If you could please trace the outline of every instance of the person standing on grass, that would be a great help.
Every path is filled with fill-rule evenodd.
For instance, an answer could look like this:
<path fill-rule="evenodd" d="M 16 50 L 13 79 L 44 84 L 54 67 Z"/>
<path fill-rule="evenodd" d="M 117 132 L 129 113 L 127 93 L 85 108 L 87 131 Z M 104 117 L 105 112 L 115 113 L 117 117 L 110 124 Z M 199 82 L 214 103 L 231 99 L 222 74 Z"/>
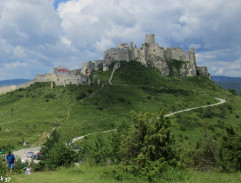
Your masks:
<path fill-rule="evenodd" d="M 16 159 L 15 161 L 15 157 L 12 153 L 11 155 L 11 151 L 9 151 L 6 156 L 6 164 L 10 169 L 10 175 L 12 175 L 12 171 L 15 165 Z"/>
<path fill-rule="evenodd" d="M 32 172 L 31 169 L 30 165 L 26 166 L 28 167 L 24 167 L 25 173 L 27 175 L 31 175 Z"/>

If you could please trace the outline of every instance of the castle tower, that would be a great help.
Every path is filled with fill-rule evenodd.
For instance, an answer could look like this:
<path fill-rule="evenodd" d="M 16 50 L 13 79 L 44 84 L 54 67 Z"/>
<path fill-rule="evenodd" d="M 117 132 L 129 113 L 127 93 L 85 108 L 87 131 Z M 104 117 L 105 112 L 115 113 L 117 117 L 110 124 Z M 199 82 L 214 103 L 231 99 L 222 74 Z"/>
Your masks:
<path fill-rule="evenodd" d="M 154 44 L 155 42 L 155 35 L 153 34 L 146 34 L 145 37 L 145 43 L 148 44 Z"/>
<path fill-rule="evenodd" d="M 133 49 L 133 42 L 130 42 L 130 48 Z"/>
<path fill-rule="evenodd" d="M 194 48 L 190 48 L 189 54 L 190 60 L 190 61 L 196 65 L 196 61 L 195 52 Z"/>

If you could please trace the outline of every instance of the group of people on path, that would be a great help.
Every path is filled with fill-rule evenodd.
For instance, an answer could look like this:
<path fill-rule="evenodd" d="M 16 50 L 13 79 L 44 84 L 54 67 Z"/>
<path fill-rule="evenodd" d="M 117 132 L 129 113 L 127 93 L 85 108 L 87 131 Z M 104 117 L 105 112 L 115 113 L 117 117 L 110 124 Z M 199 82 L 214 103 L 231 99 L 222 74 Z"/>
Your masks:
<path fill-rule="evenodd" d="M 12 172 L 16 162 L 15 157 L 11 152 L 12 151 L 9 151 L 6 156 L 6 166 L 8 166 L 10 170 L 9 174 L 12 175 Z M 26 175 L 30 175 L 32 173 L 30 165 L 27 165 L 29 166 L 22 168 L 26 171 L 25 172 Z"/>

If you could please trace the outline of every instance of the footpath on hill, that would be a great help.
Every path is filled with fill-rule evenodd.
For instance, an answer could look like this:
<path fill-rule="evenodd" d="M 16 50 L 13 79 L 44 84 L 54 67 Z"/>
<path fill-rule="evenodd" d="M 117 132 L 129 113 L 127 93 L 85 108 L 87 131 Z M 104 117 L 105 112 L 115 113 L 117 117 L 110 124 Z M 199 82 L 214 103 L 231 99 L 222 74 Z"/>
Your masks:
<path fill-rule="evenodd" d="M 20 158 L 25 161 L 28 160 L 29 160 L 30 162 L 31 158 L 27 158 L 26 155 L 27 152 L 32 152 L 36 153 L 40 151 L 41 147 L 33 147 L 31 148 L 27 148 L 20 150 L 12 152 L 16 155 L 15 156 Z M 170 113 L 165 115 L 165 117 L 167 117 L 180 113 L 191 111 L 196 109 L 203 108 L 211 107 L 219 105 L 226 103 L 226 99 L 214 98 L 220 101 L 218 103 L 202 106 L 192 108 L 188 108 L 183 110 Z M 90 133 L 83 136 L 75 137 L 72 141 L 72 143 L 74 143 L 79 140 L 80 140 L 87 136 L 96 134 L 101 133 L 107 133 L 117 130 L 115 129 L 111 130 L 103 131 L 102 132 Z M 36 159 L 35 162 L 37 162 Z"/>

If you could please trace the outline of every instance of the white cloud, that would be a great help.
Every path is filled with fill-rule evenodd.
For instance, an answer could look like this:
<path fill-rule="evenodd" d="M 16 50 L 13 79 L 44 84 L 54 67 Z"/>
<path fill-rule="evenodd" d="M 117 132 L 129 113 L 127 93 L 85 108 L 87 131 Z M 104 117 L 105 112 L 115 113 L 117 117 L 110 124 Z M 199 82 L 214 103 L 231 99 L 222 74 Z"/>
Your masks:
<path fill-rule="evenodd" d="M 55 11 L 53 6 L 54 0 L 2 0 L 0 6 L 0 64 L 6 71 L 0 70 L 0 78 L 17 78 L 22 77 L 33 78 L 36 73 L 45 73 L 50 71 L 53 66 L 60 65 L 69 66 L 69 68 L 76 68 L 81 67 L 82 62 L 88 60 L 101 59 L 103 51 L 111 47 L 117 46 L 119 42 L 128 42 L 132 41 L 139 46 L 144 42 L 144 34 L 153 32 L 156 36 L 156 41 L 162 46 L 166 46 L 181 47 L 185 49 L 192 47 L 196 48 L 198 64 L 202 65 L 206 65 L 210 68 L 211 74 L 221 73 L 232 76 L 240 75 L 236 68 L 240 68 L 241 48 L 241 27 L 239 23 L 241 15 L 241 1 L 233 0 L 194 0 L 192 1 L 186 0 L 145 0 L 70 0 L 59 4 Z M 4 64 L 19 63 L 26 63 L 25 67 L 26 71 L 22 73 L 21 66 L 12 69 Z"/>
<path fill-rule="evenodd" d="M 5 63 L 4 66 L 6 68 L 14 68 L 21 67 L 25 67 L 28 65 L 26 63 L 22 63 L 19 61 L 15 61 L 17 62 Z"/>
<path fill-rule="evenodd" d="M 71 45 L 71 41 L 65 37 L 62 37 L 61 41 L 65 44 L 69 46 Z"/>

